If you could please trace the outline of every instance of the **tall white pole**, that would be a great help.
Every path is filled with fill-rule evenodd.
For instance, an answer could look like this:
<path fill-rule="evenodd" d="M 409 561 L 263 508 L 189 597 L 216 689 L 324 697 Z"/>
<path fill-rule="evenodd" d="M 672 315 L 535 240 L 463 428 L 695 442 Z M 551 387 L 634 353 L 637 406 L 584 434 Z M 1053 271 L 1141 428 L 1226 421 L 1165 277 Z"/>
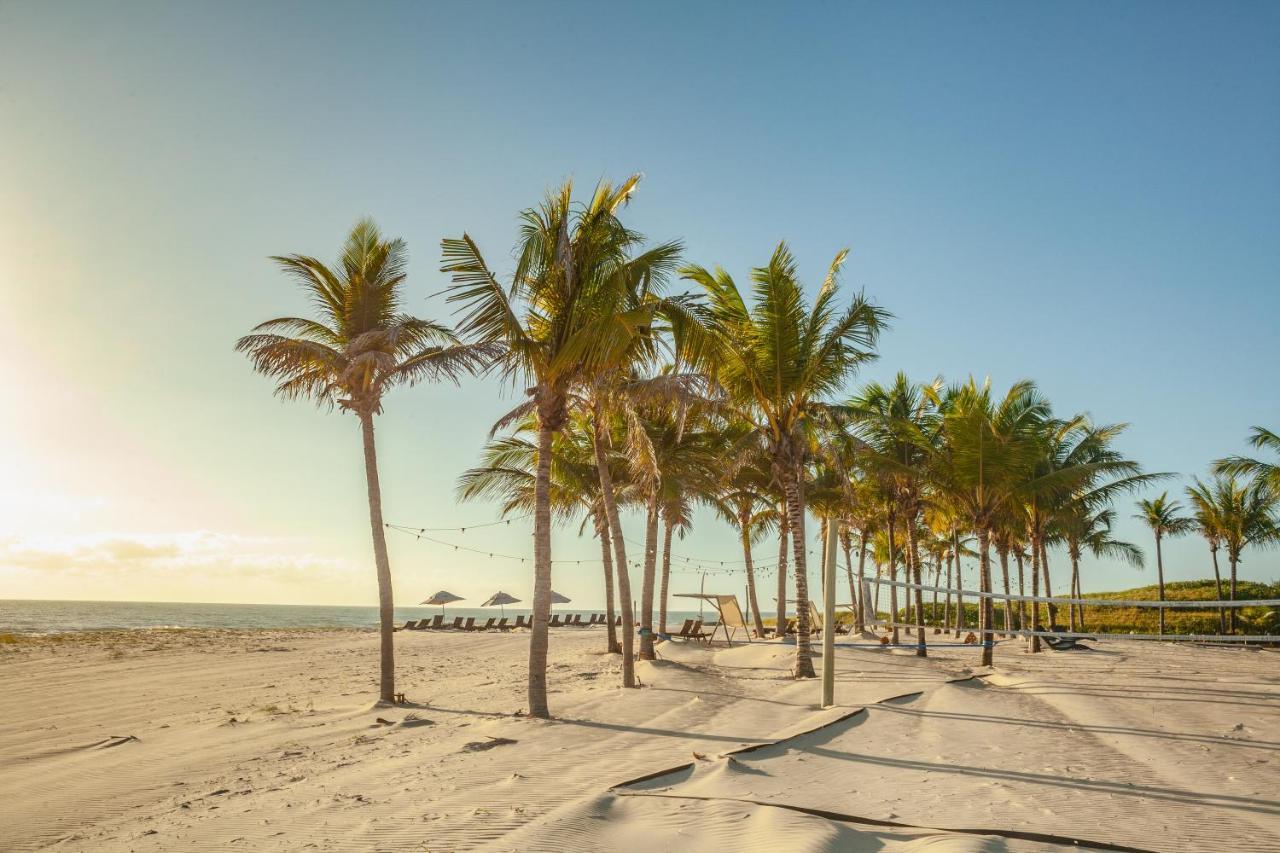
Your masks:
<path fill-rule="evenodd" d="M 834 689 L 835 659 L 834 654 L 835 620 L 836 555 L 838 531 L 838 523 L 833 519 L 828 523 L 825 550 L 825 562 L 823 572 L 824 586 L 822 686 L 823 708 L 834 706 Z"/>

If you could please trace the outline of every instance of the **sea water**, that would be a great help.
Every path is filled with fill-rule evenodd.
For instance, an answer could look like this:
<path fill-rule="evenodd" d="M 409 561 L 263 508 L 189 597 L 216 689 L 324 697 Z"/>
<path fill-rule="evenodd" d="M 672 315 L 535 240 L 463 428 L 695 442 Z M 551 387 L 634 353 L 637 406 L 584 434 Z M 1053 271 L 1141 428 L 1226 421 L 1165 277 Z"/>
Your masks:
<path fill-rule="evenodd" d="M 322 628 L 375 629 L 378 624 L 378 608 L 374 606 L 326 606 L 308 605 L 30 600 L 0 599 L 0 633 L 57 633 L 85 631 L 162 628 L 270 629 L 275 628 Z M 506 607 L 505 614 L 498 608 L 471 608 L 448 606 L 444 611 L 449 622 L 456 616 L 475 617 L 479 622 L 504 615 L 513 623 L 516 615 L 530 615 L 529 609 Z M 398 627 L 408 621 L 431 617 L 441 612 L 439 607 L 395 607 L 395 621 Z M 700 618 L 699 612 L 669 611 L 668 626 L 677 631 L 685 618 Z M 569 614 L 603 613 L 600 609 L 560 605 L 553 612 Z M 715 611 L 709 607 L 700 615 L 708 621 L 715 620 Z"/>

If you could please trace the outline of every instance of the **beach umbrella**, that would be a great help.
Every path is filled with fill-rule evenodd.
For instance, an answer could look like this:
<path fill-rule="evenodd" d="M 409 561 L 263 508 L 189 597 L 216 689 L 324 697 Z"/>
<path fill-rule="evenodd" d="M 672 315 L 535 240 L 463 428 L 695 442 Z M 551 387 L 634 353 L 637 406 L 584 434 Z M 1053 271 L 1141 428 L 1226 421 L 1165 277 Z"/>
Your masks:
<path fill-rule="evenodd" d="M 498 591 L 480 606 L 484 607 L 499 606 L 502 614 L 505 618 L 505 604 L 511 604 L 518 603 L 522 601 L 502 591 Z"/>
<path fill-rule="evenodd" d="M 551 593 L 551 602 L 553 605 L 558 604 L 566 604 L 572 602 L 569 598 L 552 590 Z"/>
<path fill-rule="evenodd" d="M 442 616 L 444 613 L 444 606 L 450 603 L 463 600 L 463 598 L 445 590 L 440 590 L 421 603 L 423 605 L 439 605 L 442 609 Z"/>

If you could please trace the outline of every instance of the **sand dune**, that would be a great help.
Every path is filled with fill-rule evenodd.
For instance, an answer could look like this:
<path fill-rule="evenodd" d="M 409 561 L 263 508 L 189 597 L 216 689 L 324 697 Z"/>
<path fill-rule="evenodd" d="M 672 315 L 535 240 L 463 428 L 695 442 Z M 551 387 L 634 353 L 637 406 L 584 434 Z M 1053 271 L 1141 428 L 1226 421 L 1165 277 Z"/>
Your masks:
<path fill-rule="evenodd" d="M 639 668 L 645 690 L 620 691 L 617 657 L 601 654 L 598 631 L 556 631 L 550 660 L 554 722 L 521 717 L 527 634 L 400 634 L 399 670 L 410 707 L 374 707 L 376 636 L 360 632 L 134 632 L 9 646 L 0 658 L 0 817 L 5 849 L 114 850 L 665 850 L 712 843 L 744 850 L 1050 850 L 1082 844 L 1146 850 L 1280 850 L 1280 680 L 1276 653 L 1112 643 L 1093 651 L 1023 656 L 1016 641 L 1001 645 L 995 671 L 975 672 L 975 649 L 939 648 L 929 660 L 873 649 L 839 650 L 837 708 L 818 709 L 818 684 L 787 680 L 791 649 L 773 644 L 711 649 L 668 643 L 662 660 Z"/>

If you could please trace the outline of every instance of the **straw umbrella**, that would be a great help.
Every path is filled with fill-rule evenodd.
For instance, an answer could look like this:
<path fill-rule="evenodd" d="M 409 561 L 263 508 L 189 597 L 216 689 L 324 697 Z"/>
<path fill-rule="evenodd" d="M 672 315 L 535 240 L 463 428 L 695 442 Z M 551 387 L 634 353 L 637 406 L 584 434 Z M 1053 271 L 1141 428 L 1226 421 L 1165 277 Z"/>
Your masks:
<path fill-rule="evenodd" d="M 482 604 L 481 607 L 499 606 L 501 614 L 505 619 L 505 605 L 519 603 L 522 601 L 502 591 L 498 591 Z"/>
<path fill-rule="evenodd" d="M 463 600 L 463 597 L 454 594 L 446 590 L 440 590 L 421 603 L 421 605 L 439 605 L 442 609 L 442 617 L 444 614 L 444 606 L 450 603 Z"/>

